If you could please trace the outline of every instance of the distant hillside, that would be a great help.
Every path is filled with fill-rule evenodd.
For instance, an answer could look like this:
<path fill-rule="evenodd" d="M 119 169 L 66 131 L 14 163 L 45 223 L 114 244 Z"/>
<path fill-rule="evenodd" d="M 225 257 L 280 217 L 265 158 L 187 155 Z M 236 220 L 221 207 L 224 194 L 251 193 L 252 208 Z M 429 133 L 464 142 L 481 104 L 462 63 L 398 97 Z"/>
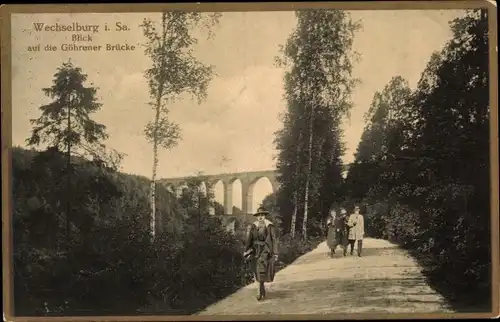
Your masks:
<path fill-rule="evenodd" d="M 141 219 L 144 224 L 148 224 L 149 212 L 143 209 L 150 209 L 149 202 L 150 179 L 146 177 L 137 175 L 133 175 L 121 172 L 116 172 L 110 179 L 118 184 L 123 195 L 112 207 L 114 210 L 106 213 L 107 218 L 111 213 L 119 217 L 133 216 Z M 20 147 L 13 147 L 11 151 L 12 153 L 12 161 L 14 185 L 14 192 L 18 195 L 27 195 L 26 198 L 29 199 L 34 197 L 43 198 L 40 194 L 37 181 L 51 174 L 47 173 L 34 173 L 38 171 L 32 168 L 32 162 L 35 157 L 41 153 L 33 149 L 28 150 Z M 179 218 L 179 212 L 177 208 L 176 197 L 162 185 L 157 185 L 157 226 L 159 230 L 166 229 L 172 224 L 172 218 Z M 74 184 L 83 188 L 84 182 L 87 182 L 91 177 L 95 176 L 97 167 L 85 159 L 78 157 L 72 157 L 72 164 L 82 166 L 77 176 L 72 177 Z M 49 181 L 54 178 L 46 177 L 44 180 L 46 184 L 50 185 Z M 58 157 L 65 163 L 65 155 L 62 154 Z M 19 209 L 25 208 L 19 204 L 14 204 Z M 32 184 L 27 183 L 32 180 L 36 181 Z M 18 178 L 22 175 L 22 181 Z M 60 166 L 64 167 L 64 163 Z M 55 163 L 50 163 L 55 166 Z M 18 191 L 22 189 L 25 191 Z"/>

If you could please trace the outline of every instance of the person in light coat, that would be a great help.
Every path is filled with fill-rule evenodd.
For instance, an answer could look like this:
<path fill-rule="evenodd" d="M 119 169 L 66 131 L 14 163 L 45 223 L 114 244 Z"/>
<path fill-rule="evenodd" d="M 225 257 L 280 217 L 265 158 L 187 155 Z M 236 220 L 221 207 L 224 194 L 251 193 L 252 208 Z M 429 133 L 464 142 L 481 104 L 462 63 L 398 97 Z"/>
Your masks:
<path fill-rule="evenodd" d="M 357 252 L 359 257 L 361 257 L 362 251 L 363 238 L 365 233 L 364 226 L 364 218 L 362 214 L 360 214 L 360 208 L 358 204 L 356 204 L 354 209 L 354 213 L 350 215 L 347 224 L 349 228 L 348 238 L 350 246 L 350 254 L 353 255 L 355 242 L 357 241 Z"/>

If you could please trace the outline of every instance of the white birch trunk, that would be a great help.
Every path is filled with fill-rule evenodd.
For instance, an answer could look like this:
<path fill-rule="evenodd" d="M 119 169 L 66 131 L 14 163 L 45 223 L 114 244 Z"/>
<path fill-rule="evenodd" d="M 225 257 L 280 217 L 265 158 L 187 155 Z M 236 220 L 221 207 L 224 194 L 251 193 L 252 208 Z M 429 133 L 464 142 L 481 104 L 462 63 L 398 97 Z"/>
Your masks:
<path fill-rule="evenodd" d="M 309 190 L 310 181 L 312 165 L 312 156 L 313 134 L 313 128 L 314 112 L 313 105 L 311 105 L 311 115 L 309 123 L 309 132 L 308 155 L 308 168 L 306 178 L 305 194 L 304 203 L 304 215 L 302 229 L 304 239 L 307 239 L 307 228 L 308 212 Z"/>
<path fill-rule="evenodd" d="M 150 227 L 153 239 L 155 238 L 156 226 L 155 228 L 156 220 L 156 179 L 157 157 L 157 146 L 156 142 L 155 142 L 153 150 L 153 160 L 152 177 L 150 191 L 151 216 L 150 221 Z"/>
<path fill-rule="evenodd" d="M 298 194 L 297 189 L 294 193 L 294 210 L 292 215 L 291 224 L 291 228 L 290 233 L 291 231 L 291 237 L 293 238 L 295 237 L 296 227 L 296 221 L 298 210 Z M 299 133 L 299 138 L 297 144 L 297 160 L 295 174 L 295 179 L 296 181 L 298 176 L 300 165 L 300 146 L 302 139 L 302 133 Z"/>
<path fill-rule="evenodd" d="M 156 96 L 155 115 L 155 125 L 153 141 L 153 158 L 152 175 L 150 193 L 151 214 L 150 223 L 150 227 L 152 235 L 154 241 L 156 230 L 156 180 L 158 161 L 158 128 L 160 119 L 161 109 L 161 103 L 163 95 L 164 82 L 164 78 L 160 76 L 158 87 L 158 91 Z M 164 47 L 166 42 L 166 17 L 165 13 L 162 13 L 162 41 L 158 46 Z M 163 56 L 160 66 L 159 73 L 163 73 L 164 71 L 165 61 Z"/>
<path fill-rule="evenodd" d="M 295 236 L 296 220 L 298 208 L 298 194 L 296 190 L 294 193 L 294 210 L 292 215 L 291 224 L 291 228 L 290 233 L 292 238 L 296 237 Z"/>

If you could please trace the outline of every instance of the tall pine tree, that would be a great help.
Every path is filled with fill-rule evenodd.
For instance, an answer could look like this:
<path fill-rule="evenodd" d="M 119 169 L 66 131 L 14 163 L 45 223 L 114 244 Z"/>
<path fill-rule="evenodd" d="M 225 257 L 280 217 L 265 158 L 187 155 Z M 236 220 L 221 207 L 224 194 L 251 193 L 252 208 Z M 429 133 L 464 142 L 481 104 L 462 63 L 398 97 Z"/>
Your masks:
<path fill-rule="evenodd" d="M 33 125 L 32 134 L 26 141 L 28 146 L 37 146 L 44 144 L 53 151 L 65 151 L 67 157 L 66 166 L 66 181 L 67 189 L 65 189 L 66 215 L 66 236 L 69 241 L 72 219 L 71 215 L 72 211 L 71 203 L 72 199 L 71 183 L 72 156 L 89 157 L 100 164 L 104 163 L 114 168 L 118 166 L 121 155 L 113 151 L 107 152 L 103 141 L 108 137 L 105 131 L 106 127 L 91 119 L 90 115 L 100 110 L 101 106 L 96 97 L 97 88 L 90 86 L 86 86 L 87 76 L 80 68 L 76 66 L 70 61 L 62 64 L 54 75 L 52 87 L 44 88 L 43 92 L 53 101 L 40 107 L 41 115 L 38 119 L 29 120 Z"/>

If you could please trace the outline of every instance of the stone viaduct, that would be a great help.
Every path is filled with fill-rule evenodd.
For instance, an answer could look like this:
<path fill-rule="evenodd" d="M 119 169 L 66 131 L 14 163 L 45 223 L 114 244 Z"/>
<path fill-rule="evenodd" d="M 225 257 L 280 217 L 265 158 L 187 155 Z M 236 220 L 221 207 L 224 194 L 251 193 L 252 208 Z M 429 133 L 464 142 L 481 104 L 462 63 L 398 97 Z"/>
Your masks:
<path fill-rule="evenodd" d="M 203 182 L 207 186 L 214 186 L 220 181 L 223 185 L 223 203 L 225 214 L 232 215 L 233 205 L 233 183 L 239 179 L 241 183 L 242 203 L 242 209 L 243 214 L 251 214 L 256 210 L 252 209 L 253 203 L 253 189 L 256 182 L 262 178 L 267 178 L 271 184 L 274 193 L 278 188 L 277 174 L 276 170 L 270 170 L 268 171 L 256 171 L 233 173 L 227 173 L 212 175 L 206 175 L 172 178 L 168 178 L 157 180 L 161 183 L 171 187 L 171 189 L 179 194 L 185 186 L 187 181 L 191 179 L 196 178 Z"/>
<path fill-rule="evenodd" d="M 264 171 L 250 171 L 234 173 L 227 173 L 211 175 L 200 175 L 172 178 L 166 178 L 158 180 L 158 182 L 167 186 L 170 187 L 171 191 L 180 194 L 188 181 L 197 178 L 207 186 L 214 187 L 220 180 L 223 185 L 223 202 L 224 210 L 226 215 L 231 215 L 233 208 L 233 183 L 239 179 L 241 183 L 242 203 L 242 214 L 250 214 L 254 213 L 255 209 L 253 209 L 253 189 L 256 182 L 262 178 L 267 178 L 271 184 L 273 192 L 277 191 L 279 184 L 277 180 L 277 170 L 268 170 Z M 349 165 L 344 165 L 344 172 L 348 170 Z"/>

